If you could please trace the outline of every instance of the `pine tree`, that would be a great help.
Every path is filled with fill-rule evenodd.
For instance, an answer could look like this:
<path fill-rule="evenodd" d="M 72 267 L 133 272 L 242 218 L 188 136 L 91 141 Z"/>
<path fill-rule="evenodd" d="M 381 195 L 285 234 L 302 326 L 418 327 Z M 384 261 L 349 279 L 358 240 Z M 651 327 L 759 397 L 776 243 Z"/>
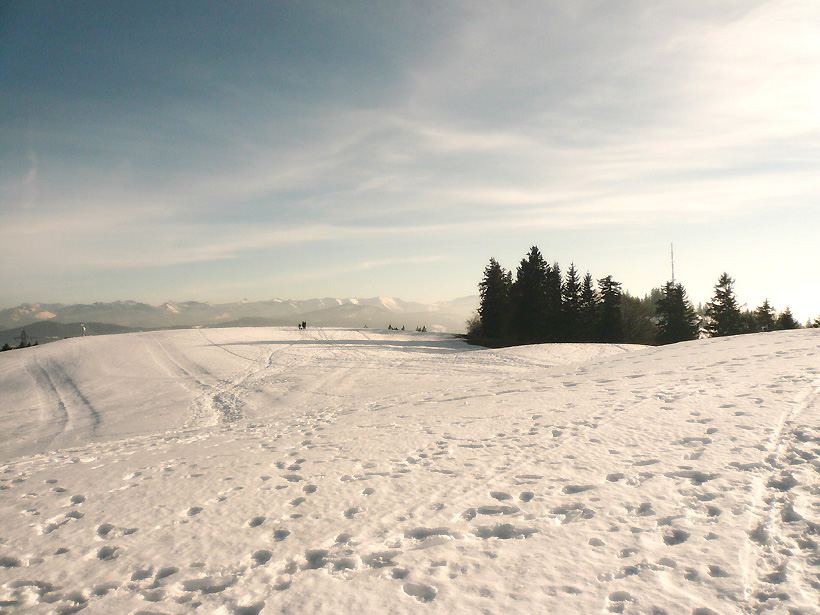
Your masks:
<path fill-rule="evenodd" d="M 622 341 L 621 290 L 621 284 L 614 281 L 611 275 L 598 280 L 600 295 L 598 321 L 598 338 L 601 342 L 610 343 L 616 343 Z"/>
<path fill-rule="evenodd" d="M 550 267 L 548 267 L 546 275 L 546 291 L 547 313 L 546 331 L 548 339 L 552 341 L 561 341 L 564 335 L 564 328 L 562 288 L 562 279 L 560 267 L 557 262 Z"/>
<path fill-rule="evenodd" d="M 562 289 L 562 297 L 564 330 L 563 341 L 578 341 L 580 337 L 581 305 L 581 293 L 582 289 L 581 280 L 572 262 L 565 276 L 565 280 Z"/>
<path fill-rule="evenodd" d="M 755 314 L 757 322 L 758 331 L 765 332 L 773 331 L 775 328 L 775 309 L 769 304 L 768 299 L 764 299 L 763 304 L 756 309 Z"/>
<path fill-rule="evenodd" d="M 591 274 L 587 272 L 582 282 L 579 309 L 579 318 L 578 341 L 593 341 L 596 337 L 596 332 L 598 316 L 598 295 Z"/>
<path fill-rule="evenodd" d="M 800 328 L 800 324 L 793 316 L 788 306 L 777 318 L 775 324 L 775 330 L 791 330 Z"/>
<path fill-rule="evenodd" d="M 621 296 L 621 303 L 620 307 L 622 326 L 622 333 L 621 340 L 626 343 L 649 345 L 656 344 L 657 328 L 654 322 L 654 303 L 648 295 L 641 298 L 633 296 L 624 290 Z"/>
<path fill-rule="evenodd" d="M 698 318 L 692 305 L 688 299 L 682 285 L 668 282 L 663 289 L 663 294 L 656 304 L 656 314 L 658 325 L 657 343 L 662 345 L 677 342 L 698 339 Z"/>
<path fill-rule="evenodd" d="M 711 337 L 734 335 L 743 333 L 743 325 L 740 311 L 733 290 L 734 281 L 725 271 L 720 277 L 715 287 L 715 292 L 712 300 L 707 304 L 706 313 L 707 321 L 705 329 Z"/>
<path fill-rule="evenodd" d="M 533 246 L 527 256 L 521 262 L 516 273 L 516 279 L 512 287 L 513 318 L 512 331 L 519 341 L 526 342 L 542 342 L 547 340 L 546 330 L 548 310 L 548 305 L 546 289 L 547 284 L 546 280 L 548 267 L 538 248 Z"/>
<path fill-rule="evenodd" d="M 480 319 L 480 334 L 484 337 L 499 339 L 507 338 L 511 307 L 510 303 L 511 273 L 504 270 L 495 259 L 491 258 L 484 272 L 484 277 L 479 285 L 480 297 L 479 315 Z"/>

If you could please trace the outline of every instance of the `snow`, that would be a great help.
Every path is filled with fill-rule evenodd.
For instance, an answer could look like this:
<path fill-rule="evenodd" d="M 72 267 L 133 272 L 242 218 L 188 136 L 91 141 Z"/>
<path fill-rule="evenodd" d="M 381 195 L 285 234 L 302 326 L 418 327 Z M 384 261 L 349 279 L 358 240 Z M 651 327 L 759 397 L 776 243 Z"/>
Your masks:
<path fill-rule="evenodd" d="M 68 340 L 0 355 L 0 613 L 190 613 L 251 614 L 288 613 L 687 613 L 820 613 L 820 331 L 806 330 L 697 341 L 660 348 L 596 345 L 554 345 L 483 351 L 447 335 L 336 329 L 243 328 L 151 332 Z"/>

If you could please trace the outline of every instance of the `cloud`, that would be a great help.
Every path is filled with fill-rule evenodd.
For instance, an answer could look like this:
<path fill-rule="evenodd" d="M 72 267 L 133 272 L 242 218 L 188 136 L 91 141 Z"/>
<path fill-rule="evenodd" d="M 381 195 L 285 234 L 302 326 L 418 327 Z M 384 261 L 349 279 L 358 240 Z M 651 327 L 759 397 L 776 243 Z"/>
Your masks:
<path fill-rule="evenodd" d="M 62 113 L 40 104 L 28 148 L 18 129 L 14 167 L 0 168 L 0 223 L 6 232 L 0 255 L 6 269 L 24 265 L 28 272 L 82 267 L 111 271 L 229 263 L 296 253 L 357 253 L 339 266 L 339 278 L 365 263 L 390 262 L 390 250 L 401 245 L 403 262 L 426 257 L 432 244 L 451 246 L 454 254 L 483 243 L 515 243 L 527 237 L 608 228 L 614 236 L 641 228 L 649 235 L 721 221 L 728 226 L 765 212 L 810 212 L 820 191 L 816 162 L 820 138 L 820 38 L 820 9 L 809 3 L 756 0 L 748 3 L 690 2 L 524 2 L 451 3 L 430 19 L 418 8 L 382 9 L 359 19 L 351 8 L 337 24 L 329 15 L 299 14 L 299 24 L 315 41 L 335 37 L 305 59 L 294 37 L 268 41 L 257 26 L 233 53 L 194 55 L 199 39 L 150 83 L 150 95 L 122 103 L 132 84 L 106 97 L 122 81 L 102 70 L 83 75 L 103 86 L 61 102 Z M 221 46 L 234 39 L 228 23 L 220 25 Z M 318 267 L 302 274 L 320 281 L 326 273 Z M 399 34 L 382 28 L 401 21 Z M 331 54 L 333 70 L 319 69 Z M 3 146 L 0 161 L 9 160 L 9 146 Z M 165 40 L 170 61 L 175 47 Z"/>

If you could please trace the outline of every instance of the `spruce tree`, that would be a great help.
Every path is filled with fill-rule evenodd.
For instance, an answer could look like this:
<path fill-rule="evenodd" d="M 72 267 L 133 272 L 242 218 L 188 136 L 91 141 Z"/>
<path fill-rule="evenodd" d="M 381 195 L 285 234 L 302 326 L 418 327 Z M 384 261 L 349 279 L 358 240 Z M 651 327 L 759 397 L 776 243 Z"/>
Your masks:
<path fill-rule="evenodd" d="M 527 256 L 521 262 L 516 273 L 516 279 L 512 288 L 513 317 L 512 330 L 518 340 L 524 342 L 544 342 L 547 337 L 546 332 L 548 305 L 546 288 L 547 284 L 546 280 L 548 267 L 538 248 L 533 246 Z"/>
<path fill-rule="evenodd" d="M 692 305 L 688 299 L 682 285 L 668 282 L 663 289 L 663 294 L 656 304 L 656 314 L 658 330 L 657 343 L 661 345 L 697 339 L 698 335 L 698 318 Z"/>
<path fill-rule="evenodd" d="M 706 313 L 707 321 L 705 329 L 711 337 L 716 337 L 740 334 L 744 332 L 741 314 L 733 289 L 734 280 L 725 271 L 720 277 L 715 287 L 713 299 L 707 304 Z"/>
<path fill-rule="evenodd" d="M 596 330 L 598 317 L 598 295 L 591 274 L 587 272 L 582 282 L 579 309 L 579 318 L 578 341 L 591 341 L 595 339 L 597 334 Z"/>
<path fill-rule="evenodd" d="M 756 309 L 755 314 L 758 331 L 765 332 L 773 331 L 775 328 L 775 309 L 769 304 L 768 299 L 764 299 L 763 304 Z"/>
<path fill-rule="evenodd" d="M 564 328 L 562 288 L 563 284 L 560 267 L 557 262 L 550 267 L 548 267 L 546 275 L 546 289 L 547 317 L 546 328 L 547 336 L 550 341 L 561 341 L 564 335 Z"/>
<path fill-rule="evenodd" d="M 600 295 L 598 321 L 598 338 L 601 342 L 610 343 L 616 343 L 622 341 L 621 284 L 613 280 L 611 275 L 598 281 Z"/>
<path fill-rule="evenodd" d="M 511 273 L 504 270 L 495 259 L 491 258 L 484 271 L 484 277 L 479 285 L 480 297 L 479 315 L 480 319 L 480 334 L 484 337 L 496 339 L 503 339 L 507 337 L 510 318 L 510 301 Z"/>
<path fill-rule="evenodd" d="M 649 345 L 656 343 L 657 333 L 657 328 L 655 324 L 655 313 L 654 302 L 649 294 L 641 298 L 635 297 L 624 291 L 621 296 L 621 303 L 620 307 L 622 326 L 622 333 L 621 340 L 626 343 Z"/>
<path fill-rule="evenodd" d="M 775 330 L 791 330 L 800 328 L 800 324 L 793 316 L 788 306 L 777 318 L 775 324 Z"/>
<path fill-rule="evenodd" d="M 580 340 L 581 307 L 581 293 L 582 289 L 581 280 L 572 262 L 565 276 L 565 280 L 562 289 L 562 298 L 564 331 L 563 340 L 572 342 Z"/>

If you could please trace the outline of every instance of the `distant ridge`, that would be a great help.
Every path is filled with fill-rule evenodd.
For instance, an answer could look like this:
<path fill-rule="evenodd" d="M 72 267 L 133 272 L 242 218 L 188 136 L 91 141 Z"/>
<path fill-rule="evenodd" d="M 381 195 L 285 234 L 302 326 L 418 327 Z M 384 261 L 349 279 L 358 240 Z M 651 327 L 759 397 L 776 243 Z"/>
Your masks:
<path fill-rule="evenodd" d="M 26 328 L 27 334 L 50 339 L 60 339 L 82 334 L 80 323 L 94 323 L 101 332 L 100 325 L 117 326 L 122 330 L 105 330 L 106 333 L 153 329 L 189 327 L 262 326 L 286 326 L 305 321 L 316 326 L 385 328 L 389 325 L 411 329 L 424 326 L 429 331 L 460 333 L 466 331 L 466 322 L 478 306 L 478 296 L 471 296 L 454 300 L 427 304 L 405 301 L 401 299 L 380 297 L 366 298 L 290 300 L 245 301 L 217 304 L 198 302 L 167 302 L 157 306 L 135 301 L 67 305 L 28 303 L 0 311 L 0 345 L 10 332 L 17 336 L 22 328 Z"/>
<path fill-rule="evenodd" d="M 104 335 L 134 332 L 139 329 L 104 323 L 71 323 L 65 324 L 51 320 L 46 321 L 40 321 L 14 328 L 0 331 L 0 346 L 7 344 L 13 347 L 19 346 L 22 331 L 25 330 L 29 342 L 43 344 L 63 339 L 88 335 Z"/>

